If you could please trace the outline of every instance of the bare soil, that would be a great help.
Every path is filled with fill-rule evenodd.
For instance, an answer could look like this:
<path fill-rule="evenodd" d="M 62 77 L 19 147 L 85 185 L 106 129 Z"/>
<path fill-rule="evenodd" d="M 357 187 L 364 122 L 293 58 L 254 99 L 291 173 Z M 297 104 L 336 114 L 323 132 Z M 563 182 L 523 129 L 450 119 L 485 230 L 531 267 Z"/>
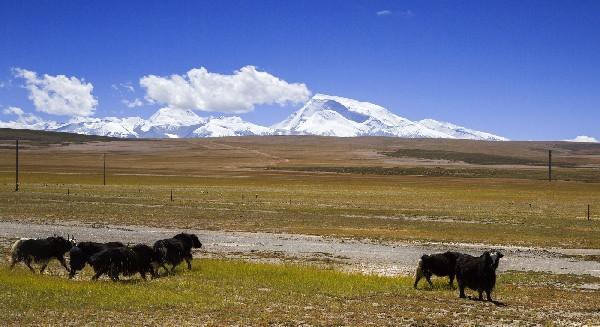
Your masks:
<path fill-rule="evenodd" d="M 501 262 L 500 271 L 530 271 L 560 274 L 588 275 L 600 277 L 600 262 L 585 259 L 600 254 L 600 249 L 574 249 L 517 247 L 495 246 L 487 244 L 379 242 L 368 240 L 358 240 L 306 235 L 250 232 L 213 231 L 203 230 L 185 230 L 197 234 L 204 245 L 201 251 L 196 252 L 196 257 L 216 257 L 239 258 L 252 261 L 273 262 L 299 262 L 334 265 L 346 270 L 381 275 L 408 275 L 413 273 L 416 263 L 422 254 L 452 250 L 477 255 L 486 250 L 493 249 L 501 250 L 505 255 Z M 26 224 L 15 222 L 0 222 L 0 244 L 7 250 L 15 240 L 22 237 L 46 237 L 54 234 L 63 235 L 74 235 L 77 240 L 102 241 L 121 241 L 129 243 L 146 243 L 151 244 L 158 239 L 167 238 L 184 230 L 164 229 L 139 226 L 94 225 L 79 223 L 49 224 Z"/>

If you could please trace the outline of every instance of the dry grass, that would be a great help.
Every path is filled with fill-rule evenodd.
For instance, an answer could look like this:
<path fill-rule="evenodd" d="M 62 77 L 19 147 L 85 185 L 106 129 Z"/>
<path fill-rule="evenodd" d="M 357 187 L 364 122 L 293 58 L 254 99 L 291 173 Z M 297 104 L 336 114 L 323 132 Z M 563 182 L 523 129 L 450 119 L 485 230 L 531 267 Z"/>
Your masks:
<path fill-rule="evenodd" d="M 90 272 L 86 270 L 80 280 L 70 281 L 60 275 L 34 275 L 21 268 L 10 271 L 0 266 L 0 312 L 4 326 L 58 324 L 77 326 L 84 324 L 125 326 L 132 325 L 350 325 L 358 326 L 371 325 L 495 325 L 518 324 L 565 325 L 573 323 L 594 324 L 600 322 L 600 291 L 578 289 L 580 285 L 600 282 L 592 277 L 558 276 L 528 273 L 508 273 L 500 276 L 494 297 L 506 306 L 496 306 L 490 303 L 459 299 L 456 291 L 447 288 L 447 279 L 436 279 L 433 288 L 413 290 L 411 277 L 382 277 L 351 274 L 305 266 L 256 264 L 224 260 L 195 260 L 193 271 L 179 270 L 178 275 L 145 282 L 136 278 L 118 283 L 107 281 L 89 282 Z M 60 272 L 55 264 L 51 269 L 52 274 Z"/>
<path fill-rule="evenodd" d="M 534 156 L 545 144 L 521 142 L 506 143 L 436 140 L 404 140 L 381 138 L 350 139 L 299 137 L 145 141 L 117 141 L 63 145 L 27 144 L 21 152 L 21 192 L 13 192 L 12 152 L 0 149 L 0 219 L 39 222 L 72 221 L 221 230 L 237 230 L 300 233 L 389 240 L 445 241 L 571 247 L 600 247 L 600 183 L 584 183 L 569 181 L 548 182 L 535 180 L 507 178 L 473 178 L 286 171 L 250 167 L 332 167 L 336 164 L 354 164 L 361 169 L 377 164 L 384 169 L 391 159 L 377 153 L 403 146 L 433 148 L 446 144 L 451 149 L 480 149 L 484 154 L 494 150 L 504 157 L 510 147 L 522 157 Z M 558 148 L 556 157 L 570 152 L 593 175 L 599 156 L 595 147 L 560 143 L 546 144 Z M 511 174 L 545 173 L 545 169 L 509 167 L 499 168 Z M 108 186 L 102 186 L 102 155 L 107 152 Z M 592 221 L 584 220 L 588 203 L 592 206 Z M 460 169 L 472 170 L 481 169 L 463 164 Z M 578 169 L 561 168 L 579 176 Z M 171 188 L 174 193 L 174 202 L 169 201 Z"/>

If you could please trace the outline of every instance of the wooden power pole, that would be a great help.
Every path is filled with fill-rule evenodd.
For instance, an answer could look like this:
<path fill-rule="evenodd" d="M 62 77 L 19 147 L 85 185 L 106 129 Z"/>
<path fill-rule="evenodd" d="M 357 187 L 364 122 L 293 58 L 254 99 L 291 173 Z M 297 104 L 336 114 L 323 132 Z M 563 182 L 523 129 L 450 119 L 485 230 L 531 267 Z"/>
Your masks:
<path fill-rule="evenodd" d="M 16 181 L 15 188 L 15 192 L 19 191 L 19 141 L 17 138 L 16 143 L 16 153 L 15 172 L 15 183 Z"/>
<path fill-rule="evenodd" d="M 549 150 L 548 155 L 548 179 L 550 183 L 552 180 L 552 150 Z"/>
<path fill-rule="evenodd" d="M 104 152 L 103 157 L 103 185 L 106 185 L 106 155 Z"/>

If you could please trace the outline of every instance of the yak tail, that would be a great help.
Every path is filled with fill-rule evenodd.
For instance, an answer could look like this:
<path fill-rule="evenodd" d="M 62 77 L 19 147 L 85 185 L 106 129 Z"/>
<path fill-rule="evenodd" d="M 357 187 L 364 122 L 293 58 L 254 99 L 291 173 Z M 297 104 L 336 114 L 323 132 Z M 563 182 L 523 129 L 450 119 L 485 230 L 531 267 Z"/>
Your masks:
<path fill-rule="evenodd" d="M 20 255 L 20 251 L 21 243 L 26 240 L 28 240 L 28 238 L 22 238 L 16 241 L 15 241 L 11 247 L 11 256 L 12 262 L 18 261 L 17 260 Z"/>
<path fill-rule="evenodd" d="M 417 267 L 415 274 L 415 279 L 414 288 L 416 288 L 419 281 L 424 275 L 423 274 L 423 258 L 419 259 Z"/>

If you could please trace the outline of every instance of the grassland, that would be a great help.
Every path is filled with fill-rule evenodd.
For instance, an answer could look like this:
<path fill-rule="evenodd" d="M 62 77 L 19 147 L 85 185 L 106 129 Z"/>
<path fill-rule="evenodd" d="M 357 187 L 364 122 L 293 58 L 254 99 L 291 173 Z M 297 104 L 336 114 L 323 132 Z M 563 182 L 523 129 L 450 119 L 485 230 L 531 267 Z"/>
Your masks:
<path fill-rule="evenodd" d="M 76 136 L 13 133 L 0 138 L 20 137 L 20 192 L 14 192 L 14 151 L 11 141 L 0 142 L 0 220 L 47 223 L 69 222 L 202 229 L 300 233 L 388 241 L 455 242 L 576 248 L 600 248 L 600 146 L 554 142 L 484 142 L 445 140 L 404 140 L 389 138 L 360 138 L 354 139 L 310 137 L 234 138 L 190 140 L 142 140 L 80 139 Z M 39 325 L 366 325 L 567 325 L 575 323 L 594 325 L 600 321 L 600 293 L 592 288 L 600 283 L 595 277 L 511 272 L 500 274 L 495 297 L 507 306 L 460 299 L 439 279 L 432 288 L 413 290 L 411 276 L 384 277 L 338 272 L 334 265 L 262 264 L 222 259 L 196 259 L 193 271 L 179 271 L 178 275 L 145 282 L 136 279 L 115 283 L 107 281 L 90 282 L 90 270 L 85 270 L 80 279 L 69 281 L 55 263 L 46 276 L 34 275 L 20 267 L 11 272 L 0 262 L 0 313 L 6 326 Z M 558 167 L 552 183 L 545 181 L 546 168 L 540 165 L 551 148 Z M 107 154 L 107 185 L 102 185 L 103 154 Z M 590 221 L 586 219 L 587 204 L 592 208 Z"/>
<path fill-rule="evenodd" d="M 97 223 L 128 224 L 180 228 L 281 232 L 406 241 L 479 242 L 491 244 L 600 248 L 600 183 L 593 182 L 600 176 L 600 151 L 597 146 L 560 143 L 510 142 L 460 142 L 444 140 L 402 140 L 382 138 L 351 139 L 290 137 L 259 138 L 250 137 L 200 140 L 114 141 L 52 145 L 25 141 L 21 154 L 21 192 L 14 192 L 13 152 L 0 149 L 0 219 L 41 222 L 80 221 Z M 554 148 L 556 160 L 578 167 L 558 170 L 555 177 L 574 176 L 572 181 L 560 180 L 551 183 L 533 178 L 511 178 L 511 176 L 546 175 L 545 168 L 530 166 L 485 166 L 472 164 L 389 157 L 380 153 L 401 147 L 412 148 L 418 146 L 432 150 L 444 145 L 454 152 L 476 151 L 536 160 L 545 153 L 543 149 Z M 434 169 L 440 168 L 474 172 L 489 169 L 500 171 L 498 175 L 481 174 L 475 177 L 369 173 L 359 173 L 372 167 L 379 169 Z M 102 185 L 102 153 L 107 153 L 107 186 Z M 585 219 L 588 203 L 592 208 L 590 221 Z M 335 171 L 341 167 L 350 167 L 350 171 Z M 169 201 L 172 189 L 175 201 Z"/>
<path fill-rule="evenodd" d="M 243 263 L 235 260 L 195 260 L 193 271 L 179 270 L 177 275 L 145 282 L 136 278 L 116 283 L 108 281 L 89 282 L 90 272 L 86 270 L 79 280 L 71 281 L 61 276 L 57 265 L 50 266 L 51 275 L 34 275 L 21 268 L 10 271 L 4 266 L 0 266 L 0 313 L 4 326 L 43 325 L 111 325 L 115 326 L 166 325 L 412 325 L 420 326 L 481 325 L 565 325 L 576 323 L 592 325 L 600 321 L 600 297 L 597 290 L 583 289 L 583 285 L 600 282 L 592 277 L 562 276 L 527 273 L 508 273 L 500 276 L 495 296 L 504 306 L 457 298 L 457 292 L 448 288 L 446 279 L 436 279 L 433 287 L 413 290 L 411 277 L 381 277 L 352 274 L 300 265 L 278 265 Z"/>

